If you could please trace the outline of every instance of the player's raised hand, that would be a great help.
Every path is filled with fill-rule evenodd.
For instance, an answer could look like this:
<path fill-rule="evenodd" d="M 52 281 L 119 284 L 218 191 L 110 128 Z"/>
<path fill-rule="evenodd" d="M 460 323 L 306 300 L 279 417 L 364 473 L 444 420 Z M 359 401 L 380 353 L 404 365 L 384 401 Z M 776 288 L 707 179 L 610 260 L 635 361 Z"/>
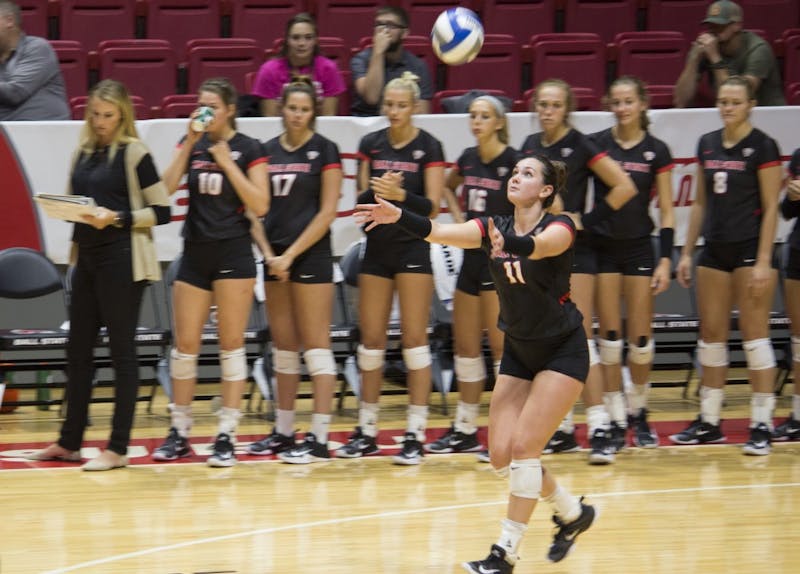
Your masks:
<path fill-rule="evenodd" d="M 395 223 L 399 220 L 402 210 L 398 207 L 380 197 L 376 197 L 377 204 L 356 204 L 355 209 L 354 218 L 359 225 L 368 224 L 366 232 L 381 224 L 390 224 Z"/>
<path fill-rule="evenodd" d="M 492 247 L 491 257 L 496 258 L 503 256 L 504 252 L 505 240 L 502 233 L 495 226 L 493 218 L 489 217 L 488 222 L 488 234 Z"/>

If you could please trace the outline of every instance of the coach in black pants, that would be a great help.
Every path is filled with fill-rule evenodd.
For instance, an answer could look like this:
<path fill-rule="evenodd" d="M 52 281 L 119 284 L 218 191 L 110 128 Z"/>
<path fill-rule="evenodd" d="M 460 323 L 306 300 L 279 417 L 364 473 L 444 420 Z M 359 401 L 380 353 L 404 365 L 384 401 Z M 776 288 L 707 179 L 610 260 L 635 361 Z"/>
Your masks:
<path fill-rule="evenodd" d="M 70 178 L 70 192 L 92 197 L 98 206 L 92 215 L 84 216 L 85 223 L 76 223 L 73 234 L 73 255 L 77 255 L 73 274 L 70 313 L 70 334 L 67 350 L 67 413 L 58 442 L 29 456 L 35 460 L 81 461 L 80 449 L 88 419 L 94 369 L 94 347 L 100 328 L 105 326 L 109 334 L 111 359 L 115 375 L 115 397 L 111 436 L 107 448 L 102 454 L 83 465 L 83 470 L 98 471 L 124 467 L 129 462 L 126 455 L 133 421 L 139 384 L 135 337 L 143 291 L 147 283 L 161 278 L 150 229 L 153 225 L 167 223 L 170 217 L 168 194 L 156 171 L 152 158 L 136 132 L 132 105 L 124 85 L 112 80 L 103 80 L 90 92 L 85 121 Z"/>

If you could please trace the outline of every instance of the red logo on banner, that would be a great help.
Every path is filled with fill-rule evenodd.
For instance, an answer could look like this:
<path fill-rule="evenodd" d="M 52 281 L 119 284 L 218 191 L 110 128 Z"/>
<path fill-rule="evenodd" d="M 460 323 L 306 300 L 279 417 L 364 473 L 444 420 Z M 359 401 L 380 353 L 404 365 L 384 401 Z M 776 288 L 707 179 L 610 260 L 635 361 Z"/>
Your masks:
<path fill-rule="evenodd" d="M 0 211 L 0 249 L 5 249 L 11 247 L 25 247 L 42 251 L 42 236 L 36 211 L 33 205 L 32 196 L 27 180 L 19 162 L 15 151 L 8 138 L 4 128 L 0 125 L 0 171 L 3 175 L 3 207 Z"/>

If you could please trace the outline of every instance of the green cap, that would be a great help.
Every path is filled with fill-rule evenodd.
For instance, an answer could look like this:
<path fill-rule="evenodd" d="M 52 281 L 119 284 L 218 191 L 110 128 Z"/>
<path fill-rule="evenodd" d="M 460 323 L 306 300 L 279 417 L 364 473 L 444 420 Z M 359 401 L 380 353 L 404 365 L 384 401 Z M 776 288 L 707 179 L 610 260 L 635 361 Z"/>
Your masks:
<path fill-rule="evenodd" d="M 729 0 L 719 0 L 712 3 L 708 8 L 706 17 L 702 22 L 709 24 L 726 25 L 735 22 L 742 22 L 742 10 L 739 5 Z"/>

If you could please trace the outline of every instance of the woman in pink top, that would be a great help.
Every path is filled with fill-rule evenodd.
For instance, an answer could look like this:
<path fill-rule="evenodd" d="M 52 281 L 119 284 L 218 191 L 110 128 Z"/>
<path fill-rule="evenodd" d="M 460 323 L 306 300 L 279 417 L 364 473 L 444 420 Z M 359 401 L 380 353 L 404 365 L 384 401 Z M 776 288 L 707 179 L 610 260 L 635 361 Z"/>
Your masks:
<path fill-rule="evenodd" d="M 316 88 L 320 108 L 316 115 L 335 115 L 338 107 L 338 96 L 346 90 L 345 82 L 335 62 L 320 55 L 317 40 L 317 27 L 314 19 L 309 13 L 299 13 L 288 21 L 283 45 L 280 57 L 269 60 L 262 65 L 257 75 L 253 88 L 253 94 L 262 98 L 260 105 L 262 116 L 279 116 L 281 108 L 280 101 L 283 87 L 299 76 L 309 77 Z"/>

